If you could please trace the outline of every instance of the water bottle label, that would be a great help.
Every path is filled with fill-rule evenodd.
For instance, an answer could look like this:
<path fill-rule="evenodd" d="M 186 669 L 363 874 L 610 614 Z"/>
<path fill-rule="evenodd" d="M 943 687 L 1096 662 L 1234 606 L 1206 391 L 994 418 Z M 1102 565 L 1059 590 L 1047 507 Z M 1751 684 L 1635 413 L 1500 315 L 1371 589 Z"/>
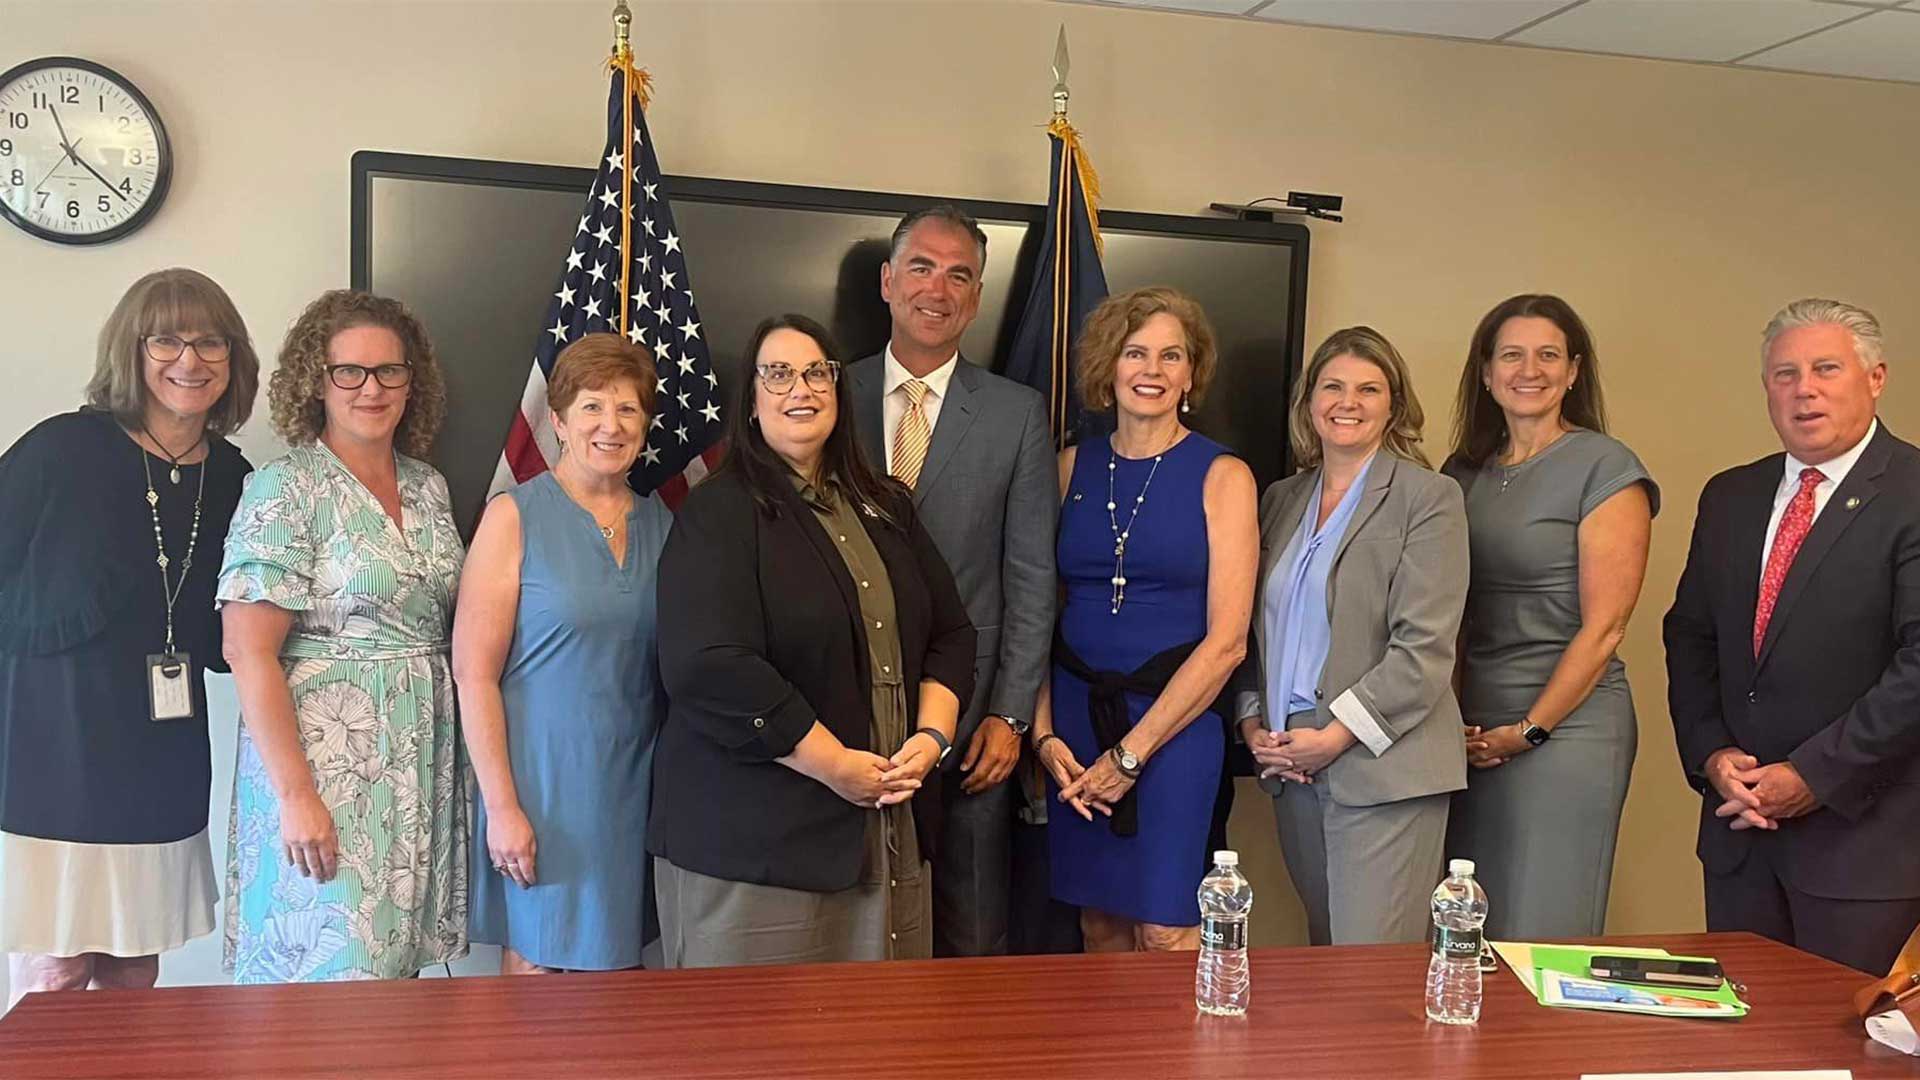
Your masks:
<path fill-rule="evenodd" d="M 1433 947 L 1434 953 L 1451 960 L 1477 960 L 1481 950 L 1482 934 L 1481 930 L 1453 930 L 1436 926 Z"/>
<path fill-rule="evenodd" d="M 1237 950 L 1246 948 L 1246 924 L 1242 921 L 1221 920 L 1214 917 L 1204 917 L 1201 927 L 1202 946 L 1206 948 L 1226 950 Z"/>

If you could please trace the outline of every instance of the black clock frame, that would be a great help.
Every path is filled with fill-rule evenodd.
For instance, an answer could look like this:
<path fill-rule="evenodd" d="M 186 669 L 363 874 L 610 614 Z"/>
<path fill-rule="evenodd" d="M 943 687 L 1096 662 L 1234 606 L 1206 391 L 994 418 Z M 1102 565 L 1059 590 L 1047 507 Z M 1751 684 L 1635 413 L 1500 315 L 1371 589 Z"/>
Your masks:
<path fill-rule="evenodd" d="M 57 233 L 44 229 L 21 216 L 4 202 L 0 202 L 0 216 L 26 233 L 40 239 L 71 246 L 89 246 L 107 243 L 121 238 L 139 229 L 151 218 L 165 200 L 170 187 L 173 159 L 170 141 L 163 119 L 150 100 L 130 79 L 103 65 L 77 57 L 51 56 L 25 61 L 0 74 L 0 86 L 40 69 L 61 67 L 81 69 L 110 80 L 125 90 L 153 122 L 159 159 L 152 195 L 144 206 L 125 222 L 97 234 L 77 235 Z"/>

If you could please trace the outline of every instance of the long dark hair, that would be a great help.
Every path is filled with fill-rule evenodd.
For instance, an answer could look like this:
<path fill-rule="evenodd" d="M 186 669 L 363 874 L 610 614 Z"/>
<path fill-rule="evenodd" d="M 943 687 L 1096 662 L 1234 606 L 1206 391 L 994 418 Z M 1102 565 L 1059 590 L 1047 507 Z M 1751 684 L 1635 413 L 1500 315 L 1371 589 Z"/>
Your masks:
<path fill-rule="evenodd" d="M 1518 317 L 1536 317 L 1552 321 L 1566 337 L 1569 359 L 1577 363 L 1578 375 L 1561 403 L 1561 418 L 1574 426 L 1606 434 L 1607 428 L 1599 362 L 1592 336 L 1584 322 L 1565 300 L 1550 294 L 1520 294 L 1502 301 L 1484 316 L 1474 332 L 1458 390 L 1454 420 L 1452 458 L 1476 467 L 1485 463 L 1505 446 L 1508 436 L 1504 413 L 1482 380 L 1493 353 L 1499 331 L 1508 320 Z"/>
<path fill-rule="evenodd" d="M 736 470 L 745 481 L 759 509 L 770 517 L 777 517 L 790 487 L 791 467 L 766 441 L 754 414 L 758 376 L 755 368 L 761 347 L 772 333 L 784 329 L 803 333 L 816 343 L 826 360 L 839 364 L 841 356 L 827 328 L 805 315 L 789 313 L 766 318 L 753 331 L 745 354 L 747 369 L 738 384 L 732 408 L 728 411 L 727 452 L 719 471 Z M 819 483 L 860 506 L 870 508 L 890 524 L 899 525 L 898 507 L 908 496 L 904 486 L 876 471 L 866 458 L 855 433 L 856 407 L 846 370 L 842 367 L 834 392 L 838 417 L 822 448 Z"/>

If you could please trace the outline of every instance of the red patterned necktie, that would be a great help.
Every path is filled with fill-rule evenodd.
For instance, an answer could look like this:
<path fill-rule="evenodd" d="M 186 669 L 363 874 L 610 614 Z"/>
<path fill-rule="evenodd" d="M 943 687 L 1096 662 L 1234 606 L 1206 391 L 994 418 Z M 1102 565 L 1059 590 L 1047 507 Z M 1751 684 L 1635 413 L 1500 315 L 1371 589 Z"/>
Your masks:
<path fill-rule="evenodd" d="M 1814 515 L 1816 487 L 1827 478 L 1816 468 L 1808 467 L 1801 471 L 1799 488 L 1786 507 L 1779 524 L 1766 563 L 1754 619 L 1753 636 L 1753 654 L 1758 657 L 1784 581 L 1798 551 L 1810 530 Z"/>

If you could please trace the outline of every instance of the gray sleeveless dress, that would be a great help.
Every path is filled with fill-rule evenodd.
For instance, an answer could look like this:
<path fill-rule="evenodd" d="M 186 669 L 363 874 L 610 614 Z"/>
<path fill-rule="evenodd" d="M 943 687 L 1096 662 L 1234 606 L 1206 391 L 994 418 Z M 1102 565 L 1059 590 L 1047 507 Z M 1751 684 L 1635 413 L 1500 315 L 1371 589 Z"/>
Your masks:
<path fill-rule="evenodd" d="M 1491 461 L 1479 469 L 1450 461 L 1442 471 L 1462 483 L 1469 521 L 1472 577 L 1463 630 L 1461 703 L 1466 724 L 1490 728 L 1520 721 L 1544 688 L 1565 649 L 1580 628 L 1578 528 L 1585 515 L 1633 483 L 1644 483 L 1657 515 L 1659 490 L 1638 457 L 1620 441 L 1594 431 L 1569 432 L 1534 458 L 1510 469 Z M 1492 769 L 1469 769 L 1469 788 L 1455 794 L 1449 825 L 1447 856 L 1473 859 L 1490 901 L 1488 937 L 1515 941 L 1603 934 L 1617 832 L 1637 743 L 1636 717 L 1623 662 L 1615 656 L 1588 698 L 1556 727 L 1549 742 Z"/>

